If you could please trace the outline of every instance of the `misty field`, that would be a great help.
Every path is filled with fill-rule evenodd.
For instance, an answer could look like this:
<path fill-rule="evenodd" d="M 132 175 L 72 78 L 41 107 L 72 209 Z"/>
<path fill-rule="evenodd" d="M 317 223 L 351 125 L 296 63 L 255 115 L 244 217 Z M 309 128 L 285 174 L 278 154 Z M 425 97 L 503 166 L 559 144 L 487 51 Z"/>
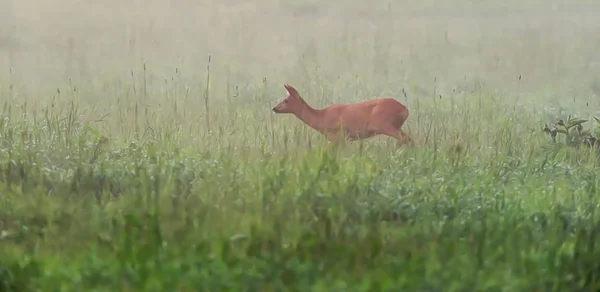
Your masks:
<path fill-rule="evenodd" d="M 144 1 L 6 0 L 0 13 L 0 291 L 600 291 L 600 193 L 599 158 L 582 133 L 599 134 L 600 78 L 600 5 L 591 1 L 481 1 L 477 4 L 466 1 L 357 1 L 264 0 L 254 1 Z M 382 136 L 328 150 L 325 139 L 292 115 L 275 115 L 271 109 L 286 96 L 285 82 L 295 86 L 310 105 L 318 109 L 334 103 L 352 103 L 381 96 L 394 97 L 408 107 L 410 115 L 403 129 L 413 138 L 415 146 L 397 148 L 392 138 Z M 583 125 L 570 128 L 567 140 L 558 121 Z"/>

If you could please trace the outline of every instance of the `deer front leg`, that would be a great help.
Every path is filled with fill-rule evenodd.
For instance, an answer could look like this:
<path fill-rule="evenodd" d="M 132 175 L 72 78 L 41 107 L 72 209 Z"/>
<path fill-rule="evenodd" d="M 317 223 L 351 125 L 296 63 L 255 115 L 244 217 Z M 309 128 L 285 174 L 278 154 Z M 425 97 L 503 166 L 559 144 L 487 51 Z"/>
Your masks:
<path fill-rule="evenodd" d="M 340 141 L 338 140 L 329 140 L 327 143 L 327 148 L 330 149 L 337 149 L 340 143 Z"/>
<path fill-rule="evenodd" d="M 330 131 L 328 131 L 323 133 L 327 139 L 328 140 L 327 144 L 327 148 L 330 149 L 331 149 L 335 148 L 336 144 L 338 144 L 340 138 L 338 132 Z"/>

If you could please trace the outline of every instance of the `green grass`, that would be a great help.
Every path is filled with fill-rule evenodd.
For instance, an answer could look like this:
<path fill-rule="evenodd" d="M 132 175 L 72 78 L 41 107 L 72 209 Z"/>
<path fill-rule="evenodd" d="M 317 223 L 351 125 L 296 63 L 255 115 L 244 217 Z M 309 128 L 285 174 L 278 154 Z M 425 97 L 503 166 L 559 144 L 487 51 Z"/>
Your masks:
<path fill-rule="evenodd" d="M 426 102 L 413 107 L 407 128 L 416 141 L 416 147 L 396 149 L 392 140 L 383 137 L 349 145 L 337 152 L 325 151 L 323 138 L 290 116 L 273 116 L 269 107 L 250 105 L 236 110 L 236 116 L 211 114 L 213 131 L 207 132 L 202 119 L 196 131 L 169 120 L 185 110 L 172 108 L 150 109 L 143 115 L 120 104 L 112 115 L 127 119 L 106 130 L 100 124 L 110 124 L 108 119 L 98 122 L 74 102 L 36 107 L 6 103 L 0 131 L 0 231 L 0 275 L 5 291 L 113 291 L 117 290 L 154 291 L 399 291 L 580 291 L 600 288 L 598 232 L 598 189 L 600 181 L 594 159 L 583 151 L 542 149 L 549 142 L 535 116 L 523 108 L 500 106 L 499 97 L 485 92 Z M 213 110 L 224 114 L 228 109 L 218 102 Z M 272 85 L 268 90 L 284 92 L 283 87 Z M 122 99 L 138 103 L 124 91 Z M 261 95 L 250 91 L 243 95 Z"/>

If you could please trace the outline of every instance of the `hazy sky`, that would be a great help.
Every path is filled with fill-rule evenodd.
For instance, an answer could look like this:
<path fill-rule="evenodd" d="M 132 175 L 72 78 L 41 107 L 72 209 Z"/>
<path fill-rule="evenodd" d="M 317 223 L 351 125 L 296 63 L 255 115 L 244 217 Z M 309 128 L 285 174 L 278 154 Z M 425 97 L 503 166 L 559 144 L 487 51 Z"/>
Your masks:
<path fill-rule="evenodd" d="M 516 77 L 524 75 L 519 90 L 542 91 L 550 87 L 561 94 L 573 92 L 584 95 L 600 94 L 599 76 L 600 66 L 600 5 L 590 1 L 565 4 L 572 1 L 482 1 L 475 5 L 473 1 L 291 1 L 261 0 L 252 2 L 235 0 L 206 1 L 176 0 L 171 1 L 121 0 L 87 1 L 81 0 L 0 0 L 0 80 L 27 85 L 28 90 L 50 90 L 69 78 L 83 84 L 129 79 L 132 69 L 139 71 L 145 62 L 148 72 L 159 79 L 173 76 L 176 68 L 181 79 L 191 84 L 205 75 L 207 57 L 212 54 L 215 83 L 223 83 L 226 77 L 238 84 L 259 82 L 264 77 L 283 83 L 300 75 L 298 63 L 319 65 L 321 75 L 334 81 L 336 76 L 345 74 L 410 82 L 426 88 L 433 78 L 440 80 L 440 86 L 457 87 L 466 76 L 481 78 L 493 86 L 516 90 Z"/>

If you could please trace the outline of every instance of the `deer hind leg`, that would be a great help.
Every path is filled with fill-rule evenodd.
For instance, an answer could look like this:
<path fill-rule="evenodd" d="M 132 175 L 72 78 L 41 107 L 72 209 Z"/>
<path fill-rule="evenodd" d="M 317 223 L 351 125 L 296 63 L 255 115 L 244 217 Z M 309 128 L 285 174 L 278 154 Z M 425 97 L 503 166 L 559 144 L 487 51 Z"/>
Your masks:
<path fill-rule="evenodd" d="M 405 132 L 400 129 L 398 131 L 400 135 L 401 139 L 402 140 L 398 140 L 398 143 L 407 144 L 412 146 L 413 145 L 413 141 L 412 140 Z"/>
<path fill-rule="evenodd" d="M 412 145 L 412 141 L 410 137 L 404 132 L 400 129 L 396 129 L 395 127 L 386 127 L 378 130 L 379 133 L 385 135 L 395 138 L 397 141 L 396 145 L 399 147 L 407 143 Z"/>

